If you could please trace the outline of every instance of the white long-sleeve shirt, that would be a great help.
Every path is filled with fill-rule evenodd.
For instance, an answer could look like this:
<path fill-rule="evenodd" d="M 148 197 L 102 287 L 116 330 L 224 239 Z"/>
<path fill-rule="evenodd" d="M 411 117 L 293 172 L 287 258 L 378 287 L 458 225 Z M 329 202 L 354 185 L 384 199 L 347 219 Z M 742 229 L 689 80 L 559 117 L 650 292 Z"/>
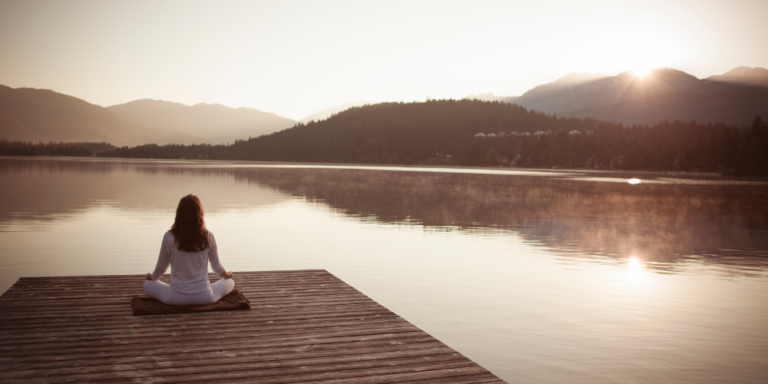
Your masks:
<path fill-rule="evenodd" d="M 212 270 L 220 275 L 226 271 L 219 261 L 217 247 L 213 234 L 209 232 L 210 238 L 210 248 L 199 252 L 190 252 L 180 251 L 175 244 L 175 238 L 169 230 L 164 236 L 156 268 L 151 277 L 154 281 L 158 281 L 171 265 L 172 269 L 171 276 L 171 288 L 178 292 L 186 294 L 195 294 L 205 291 L 210 285 L 208 278 L 208 263 L 210 262 Z"/>

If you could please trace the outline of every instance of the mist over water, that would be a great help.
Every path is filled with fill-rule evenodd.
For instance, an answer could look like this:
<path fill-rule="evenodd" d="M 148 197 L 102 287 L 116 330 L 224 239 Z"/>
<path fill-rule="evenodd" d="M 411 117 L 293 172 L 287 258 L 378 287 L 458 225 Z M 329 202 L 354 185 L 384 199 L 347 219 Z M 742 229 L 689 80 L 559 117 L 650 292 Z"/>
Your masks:
<path fill-rule="evenodd" d="M 20 276 L 143 274 L 153 269 L 164 232 L 170 227 L 178 199 L 191 192 L 199 196 L 205 206 L 207 226 L 216 236 L 223 265 L 233 271 L 324 268 L 509 382 L 593 383 L 638 382 L 766 382 L 768 374 L 764 364 L 768 349 L 768 182 L 707 176 L 605 172 L 490 170 L 197 162 L 1 158 L 0 173 L 0 291 L 5 291 Z"/>

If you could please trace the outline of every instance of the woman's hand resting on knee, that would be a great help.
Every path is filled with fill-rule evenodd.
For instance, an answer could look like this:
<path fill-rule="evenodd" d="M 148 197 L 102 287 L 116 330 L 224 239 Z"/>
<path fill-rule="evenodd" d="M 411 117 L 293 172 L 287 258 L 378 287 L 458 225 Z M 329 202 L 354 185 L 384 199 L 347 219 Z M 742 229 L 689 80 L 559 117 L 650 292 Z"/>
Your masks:
<path fill-rule="evenodd" d="M 152 273 L 147 273 L 146 279 L 147 281 L 151 281 L 153 280 L 151 274 Z"/>
<path fill-rule="evenodd" d="M 228 271 L 227 271 L 220 275 L 220 276 L 225 279 L 232 279 L 234 275 L 233 274 L 232 272 Z"/>

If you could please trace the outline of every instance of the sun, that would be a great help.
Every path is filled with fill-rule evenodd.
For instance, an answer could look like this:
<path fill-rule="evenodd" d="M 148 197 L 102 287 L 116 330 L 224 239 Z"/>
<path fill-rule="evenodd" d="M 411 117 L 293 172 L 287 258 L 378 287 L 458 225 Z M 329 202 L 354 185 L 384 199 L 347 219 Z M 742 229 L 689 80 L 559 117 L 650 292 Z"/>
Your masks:
<path fill-rule="evenodd" d="M 636 65 L 631 71 L 635 76 L 640 77 L 644 77 L 651 73 L 652 70 L 655 69 L 654 66 L 650 65 Z"/>
<path fill-rule="evenodd" d="M 636 52 L 626 54 L 623 58 L 626 66 L 625 68 L 630 71 L 636 76 L 642 78 L 647 76 L 652 73 L 655 69 L 662 67 L 661 63 L 665 61 L 662 57 L 655 52 L 653 47 L 643 47 L 642 45 L 638 44 Z"/>

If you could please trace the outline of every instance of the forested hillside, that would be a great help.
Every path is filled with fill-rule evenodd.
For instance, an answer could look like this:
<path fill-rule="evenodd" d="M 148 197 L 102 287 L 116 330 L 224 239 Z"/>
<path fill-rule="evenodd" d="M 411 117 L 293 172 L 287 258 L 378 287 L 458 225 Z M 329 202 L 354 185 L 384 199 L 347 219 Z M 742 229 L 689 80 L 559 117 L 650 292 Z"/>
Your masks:
<path fill-rule="evenodd" d="M 768 127 L 757 116 L 751 126 L 700 125 L 694 122 L 661 122 L 652 126 L 627 126 L 590 119 L 562 118 L 532 111 L 516 105 L 475 100 L 433 100 L 419 103 L 386 103 L 352 108 L 323 121 L 303 124 L 272 134 L 248 140 L 240 140 L 231 145 L 148 145 L 102 152 L 99 156 L 155 158 L 193 158 L 276 161 L 389 164 L 435 164 L 473 166 L 559 167 L 613 169 L 701 171 L 751 175 L 768 175 Z"/>

